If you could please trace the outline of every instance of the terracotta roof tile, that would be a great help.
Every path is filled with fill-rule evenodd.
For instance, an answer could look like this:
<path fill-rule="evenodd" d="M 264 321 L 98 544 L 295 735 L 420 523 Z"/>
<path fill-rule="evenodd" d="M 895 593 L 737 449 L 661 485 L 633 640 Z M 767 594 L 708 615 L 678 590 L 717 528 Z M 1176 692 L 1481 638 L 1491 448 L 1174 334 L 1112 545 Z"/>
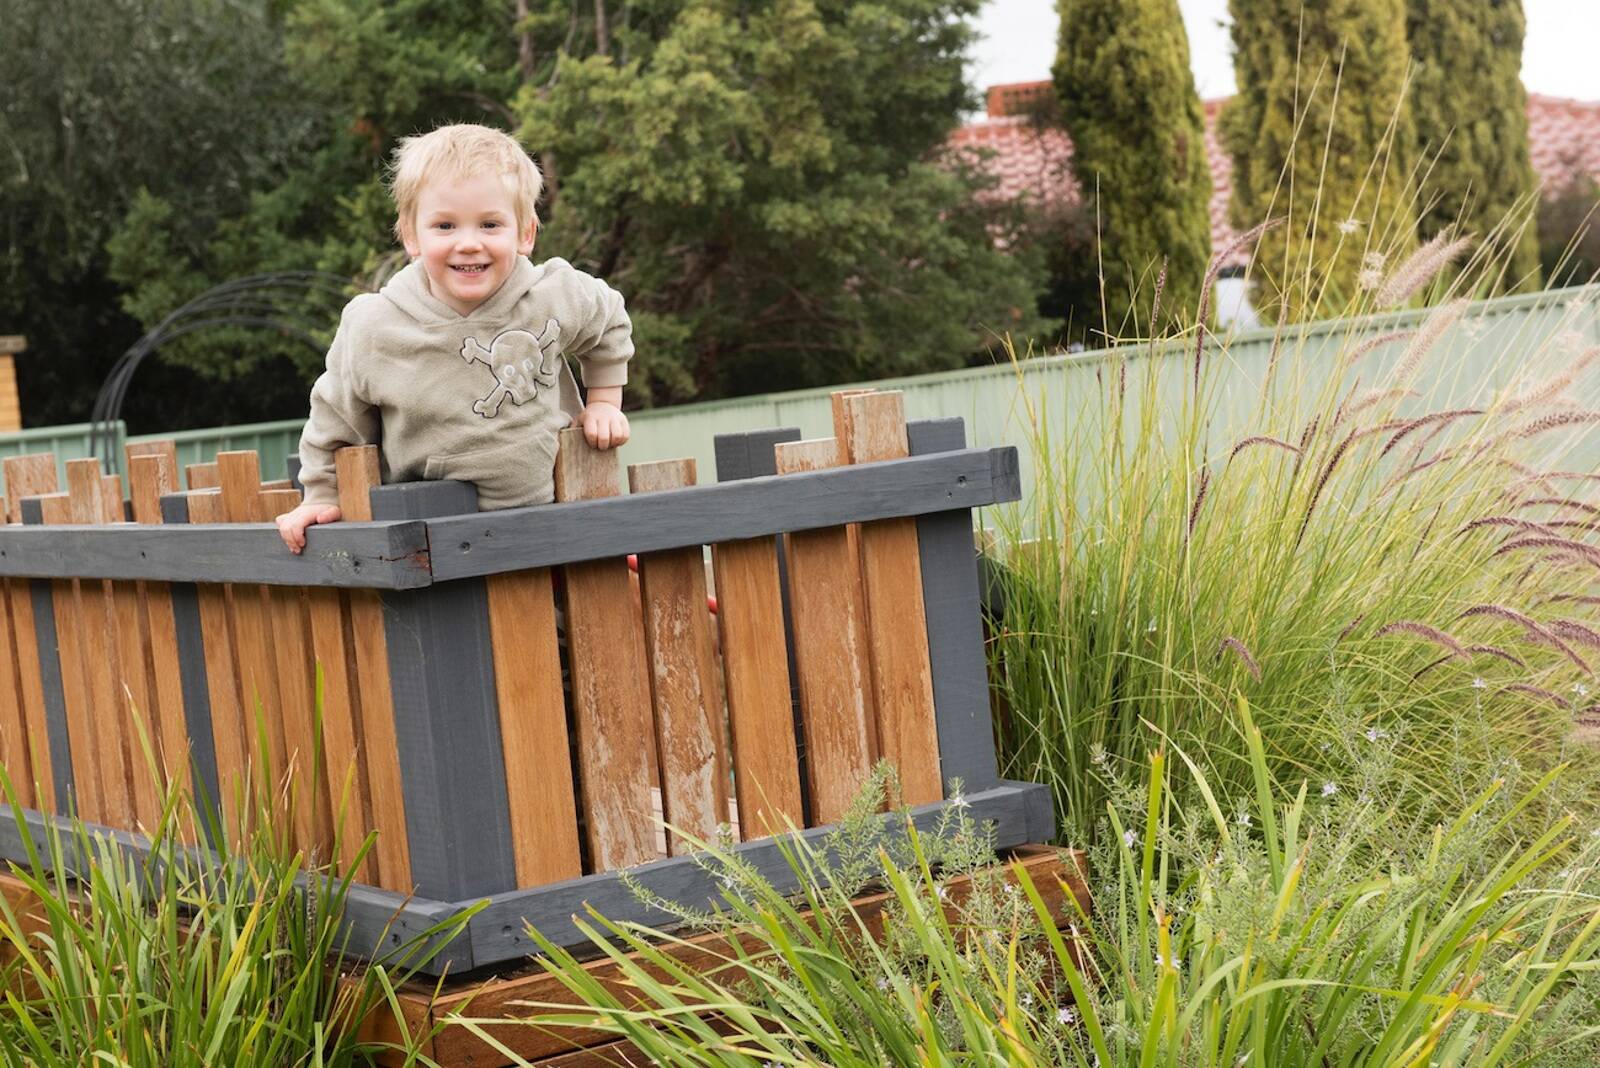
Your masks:
<path fill-rule="evenodd" d="M 1060 129 L 1043 127 L 1019 111 L 1035 108 L 1050 98 L 1049 82 L 1033 82 L 991 87 L 987 94 L 989 116 L 955 130 L 949 142 L 953 148 L 986 150 L 994 153 L 983 165 L 999 179 L 995 195 L 1008 198 L 1030 196 L 1048 204 L 1076 196 L 1070 172 L 1071 144 Z M 1600 179 L 1600 103 L 1529 94 L 1530 149 L 1534 168 L 1546 190 L 1561 187 L 1580 170 Z M 1220 250 L 1237 236 L 1228 219 L 1233 164 L 1217 138 L 1217 118 L 1225 99 L 1204 101 L 1205 141 L 1214 189 L 1209 205 L 1213 248 Z M 1247 258 L 1241 251 L 1228 258 L 1230 264 L 1243 264 Z"/>

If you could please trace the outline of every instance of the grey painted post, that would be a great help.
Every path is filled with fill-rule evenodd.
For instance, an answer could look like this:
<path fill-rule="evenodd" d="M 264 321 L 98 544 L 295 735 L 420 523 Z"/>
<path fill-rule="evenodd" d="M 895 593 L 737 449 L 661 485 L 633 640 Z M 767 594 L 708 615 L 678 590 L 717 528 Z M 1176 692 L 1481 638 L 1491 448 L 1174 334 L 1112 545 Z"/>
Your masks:
<path fill-rule="evenodd" d="M 715 435 L 713 440 L 717 482 L 776 475 L 776 444 L 801 440 L 801 431 L 796 427 L 779 427 L 753 431 Z M 775 544 L 795 740 L 799 769 L 799 782 L 806 784 L 809 778 L 797 665 L 793 637 L 793 628 L 784 539 L 779 535 Z M 812 821 L 810 790 L 803 787 L 800 791 L 804 821 L 808 826 Z"/>
<path fill-rule="evenodd" d="M 970 509 L 957 509 L 920 516 L 917 523 L 925 611 L 942 773 L 948 790 L 949 779 L 961 778 L 967 792 L 985 791 L 999 783 L 982 629 L 978 566 Z M 910 421 L 907 428 L 911 455 L 958 450 L 966 447 L 963 421 L 958 418 Z"/>
<path fill-rule="evenodd" d="M 75 812 L 76 808 L 71 758 L 71 744 L 66 715 L 51 580 L 32 579 L 30 588 L 46 718 L 47 742 L 51 760 L 53 785 L 59 812 Z M 42 525 L 42 505 L 37 498 L 22 498 L 22 523 L 29 525 Z"/>
<path fill-rule="evenodd" d="M 506 778 L 489 626 L 487 588 L 482 577 L 439 583 L 424 589 L 382 592 L 382 600 L 413 880 L 421 897 L 455 901 L 516 889 Z M 416 519 L 477 512 L 476 487 L 463 482 L 417 482 L 374 487 L 371 497 L 373 520 Z"/>
<path fill-rule="evenodd" d="M 200 811 L 219 818 L 222 810 L 209 696 L 209 685 L 200 617 L 197 586 L 193 583 L 171 582 L 168 586 L 173 612 L 179 658 L 181 691 L 192 766 L 192 788 L 197 799 L 202 799 Z M 160 503 L 163 525 L 180 525 L 189 523 L 188 497 L 181 493 L 161 496 Z"/>

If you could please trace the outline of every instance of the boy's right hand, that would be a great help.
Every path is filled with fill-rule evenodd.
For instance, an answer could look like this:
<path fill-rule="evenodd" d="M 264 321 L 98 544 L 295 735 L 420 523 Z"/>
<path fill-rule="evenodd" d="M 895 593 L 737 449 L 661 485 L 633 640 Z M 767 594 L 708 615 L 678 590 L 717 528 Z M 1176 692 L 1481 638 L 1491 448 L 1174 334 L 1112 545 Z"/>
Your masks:
<path fill-rule="evenodd" d="M 308 504 L 300 505 L 291 511 L 278 516 L 275 521 L 284 542 L 291 552 L 297 554 L 305 547 L 305 529 L 311 525 L 338 522 L 342 517 L 341 509 L 336 505 Z"/>

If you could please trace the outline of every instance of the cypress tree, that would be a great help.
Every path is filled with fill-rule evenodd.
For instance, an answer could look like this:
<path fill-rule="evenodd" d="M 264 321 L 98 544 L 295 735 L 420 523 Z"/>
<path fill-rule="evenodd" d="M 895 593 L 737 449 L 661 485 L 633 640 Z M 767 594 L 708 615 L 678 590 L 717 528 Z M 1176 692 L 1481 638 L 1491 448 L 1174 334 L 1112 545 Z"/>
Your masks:
<path fill-rule="evenodd" d="M 1156 278 L 1164 260 L 1168 274 L 1161 305 L 1168 308 L 1194 308 L 1210 255 L 1209 201 L 1212 184 L 1205 152 L 1203 118 L 1190 67 L 1188 42 L 1176 0 L 1058 0 L 1060 16 L 1058 57 L 1053 72 L 1062 110 L 1061 118 L 1073 144 L 1073 168 L 1082 196 L 1099 213 L 1108 333 L 1145 330 Z"/>
<path fill-rule="evenodd" d="M 1221 133 L 1234 164 L 1232 212 L 1235 224 L 1245 229 L 1272 217 L 1286 222 L 1263 238 L 1255 252 L 1256 305 L 1272 313 L 1282 300 L 1291 319 L 1336 310 L 1355 290 L 1364 255 L 1369 247 L 1395 251 L 1415 233 L 1415 212 L 1405 190 L 1414 156 L 1414 127 L 1403 91 L 1408 60 L 1405 33 L 1405 0 L 1230 0 L 1238 93 L 1223 112 Z"/>
<path fill-rule="evenodd" d="M 1537 183 L 1530 161 L 1526 95 L 1520 76 L 1525 25 L 1521 0 L 1408 0 L 1407 33 L 1416 68 L 1411 96 L 1419 149 L 1432 164 L 1419 231 L 1424 240 L 1451 226 L 1496 242 L 1506 259 L 1505 288 L 1537 288 L 1539 263 L 1536 228 L 1511 215 L 1532 196 Z"/>

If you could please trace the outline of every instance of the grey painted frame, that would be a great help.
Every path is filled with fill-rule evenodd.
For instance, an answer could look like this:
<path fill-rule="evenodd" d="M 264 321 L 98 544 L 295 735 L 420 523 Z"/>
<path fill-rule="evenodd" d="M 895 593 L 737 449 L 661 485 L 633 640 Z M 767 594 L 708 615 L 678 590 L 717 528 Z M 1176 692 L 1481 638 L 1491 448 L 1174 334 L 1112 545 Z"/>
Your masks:
<path fill-rule="evenodd" d="M 187 733 L 189 738 L 192 781 L 207 819 L 220 819 L 222 801 L 216 759 L 204 641 L 199 610 L 198 588 L 193 582 L 169 582 L 168 587 L 173 613 L 179 657 L 180 687 Z M 181 492 L 160 497 L 163 525 L 187 525 L 189 520 L 188 496 Z"/>

